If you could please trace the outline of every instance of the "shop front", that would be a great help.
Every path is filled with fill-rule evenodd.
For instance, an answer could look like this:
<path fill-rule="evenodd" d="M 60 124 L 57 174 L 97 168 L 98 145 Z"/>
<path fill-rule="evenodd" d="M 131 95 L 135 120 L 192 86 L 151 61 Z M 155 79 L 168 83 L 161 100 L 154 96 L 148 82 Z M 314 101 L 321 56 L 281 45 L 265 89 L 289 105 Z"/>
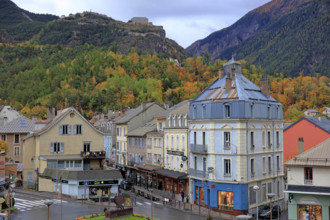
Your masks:
<path fill-rule="evenodd" d="M 193 182 L 194 186 L 192 187 L 193 191 L 193 200 L 194 204 L 200 205 L 202 206 L 209 207 L 213 210 L 218 211 L 235 212 L 239 212 L 243 213 L 248 211 L 248 207 L 247 184 L 235 184 L 219 183 L 207 181 L 194 180 Z"/>

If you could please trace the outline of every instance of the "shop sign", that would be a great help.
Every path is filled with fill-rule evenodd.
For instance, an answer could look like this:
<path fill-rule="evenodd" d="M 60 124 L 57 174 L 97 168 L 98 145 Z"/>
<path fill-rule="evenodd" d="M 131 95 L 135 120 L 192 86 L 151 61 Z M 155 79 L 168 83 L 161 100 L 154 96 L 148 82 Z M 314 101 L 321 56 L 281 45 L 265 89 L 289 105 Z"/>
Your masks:
<path fill-rule="evenodd" d="M 184 152 L 177 151 L 167 150 L 167 154 L 179 156 L 183 156 L 184 154 Z"/>
<path fill-rule="evenodd" d="M 182 161 L 185 161 L 189 158 L 187 156 L 183 155 L 182 157 Z"/>
<path fill-rule="evenodd" d="M 108 180 L 106 181 L 89 181 L 79 182 L 79 185 L 87 186 L 100 185 L 116 184 L 118 184 L 118 180 Z"/>

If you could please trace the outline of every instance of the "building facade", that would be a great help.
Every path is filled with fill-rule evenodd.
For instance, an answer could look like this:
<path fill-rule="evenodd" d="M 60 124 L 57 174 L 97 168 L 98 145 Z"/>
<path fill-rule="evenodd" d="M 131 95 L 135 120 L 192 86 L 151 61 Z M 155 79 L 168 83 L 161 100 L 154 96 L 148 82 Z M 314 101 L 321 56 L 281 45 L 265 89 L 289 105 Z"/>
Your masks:
<path fill-rule="evenodd" d="M 288 196 L 288 220 L 295 220 L 318 219 L 330 219 L 330 160 L 329 162 L 330 154 L 330 138 L 329 138 L 316 146 L 298 155 L 294 158 L 285 163 L 287 170 L 287 187 L 285 191 Z"/>
<path fill-rule="evenodd" d="M 270 202 L 266 195 L 270 193 L 276 193 L 275 203 L 283 206 L 282 202 L 284 197 L 282 192 L 284 187 L 282 166 L 283 162 L 283 118 L 282 105 L 269 95 L 269 80 L 264 76 L 260 81 L 260 89 L 241 74 L 241 64 L 232 59 L 219 70 L 219 78 L 190 103 L 189 138 L 190 147 L 189 156 L 189 164 L 190 192 L 194 203 L 206 206 L 212 209 L 233 214 L 248 213 L 255 213 L 256 207 Z M 256 192 L 252 188 L 257 185 L 261 189 Z"/>

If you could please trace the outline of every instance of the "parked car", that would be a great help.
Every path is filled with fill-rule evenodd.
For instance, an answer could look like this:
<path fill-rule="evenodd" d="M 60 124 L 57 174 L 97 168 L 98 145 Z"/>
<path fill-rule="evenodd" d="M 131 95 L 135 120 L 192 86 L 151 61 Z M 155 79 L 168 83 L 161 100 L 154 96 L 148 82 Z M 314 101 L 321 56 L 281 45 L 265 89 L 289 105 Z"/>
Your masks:
<path fill-rule="evenodd" d="M 270 215 L 271 211 L 270 212 L 270 207 L 269 205 L 266 205 L 262 206 L 259 210 L 258 214 L 259 218 L 264 219 L 270 219 Z M 281 210 L 279 206 L 278 205 L 274 205 L 273 207 L 272 205 L 272 217 L 273 219 L 276 218 L 280 217 L 281 213 Z"/>

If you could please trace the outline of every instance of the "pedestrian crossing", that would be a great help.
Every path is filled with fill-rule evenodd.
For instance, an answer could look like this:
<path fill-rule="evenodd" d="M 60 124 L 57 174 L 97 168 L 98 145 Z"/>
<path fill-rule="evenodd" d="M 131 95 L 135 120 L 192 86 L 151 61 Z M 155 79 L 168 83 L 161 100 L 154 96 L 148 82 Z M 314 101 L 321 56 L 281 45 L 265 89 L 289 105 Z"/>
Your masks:
<path fill-rule="evenodd" d="M 142 206 L 145 204 L 150 206 L 152 204 L 150 202 L 146 202 L 140 203 L 142 202 L 136 202 L 137 205 Z M 157 202 L 153 202 L 154 204 L 163 205 L 161 203 Z M 143 203 L 144 203 L 144 204 L 143 205 Z"/>
<path fill-rule="evenodd" d="M 48 199 L 38 200 L 28 200 L 17 198 L 15 198 L 15 203 L 14 207 L 15 207 L 20 211 L 28 211 L 37 208 L 41 208 L 46 207 L 48 206 L 44 204 L 46 203 L 44 202 L 51 201 L 54 203 L 52 204 L 57 204 L 61 203 L 61 200 L 57 199 L 51 199 L 53 200 Z M 67 201 L 62 200 L 62 203 L 67 203 Z"/>

